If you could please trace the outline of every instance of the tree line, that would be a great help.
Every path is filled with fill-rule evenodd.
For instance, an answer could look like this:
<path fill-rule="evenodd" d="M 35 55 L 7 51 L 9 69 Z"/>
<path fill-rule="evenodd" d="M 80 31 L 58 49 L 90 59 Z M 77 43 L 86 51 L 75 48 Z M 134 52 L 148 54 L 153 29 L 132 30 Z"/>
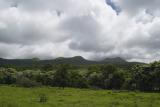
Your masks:
<path fill-rule="evenodd" d="M 0 84 L 5 84 L 17 86 L 27 87 L 46 86 L 59 87 L 63 88 L 67 87 L 84 88 L 102 89 L 119 90 L 129 90 L 150 91 L 160 91 L 160 62 L 152 62 L 154 63 L 137 65 L 134 66 L 129 69 L 125 69 L 117 67 L 113 65 L 93 65 L 85 67 L 76 67 L 72 65 L 66 64 L 60 65 L 55 67 L 51 65 L 47 65 L 42 67 L 43 68 L 31 69 L 18 69 L 7 67 L 8 68 L 1 67 L 0 70 Z"/>

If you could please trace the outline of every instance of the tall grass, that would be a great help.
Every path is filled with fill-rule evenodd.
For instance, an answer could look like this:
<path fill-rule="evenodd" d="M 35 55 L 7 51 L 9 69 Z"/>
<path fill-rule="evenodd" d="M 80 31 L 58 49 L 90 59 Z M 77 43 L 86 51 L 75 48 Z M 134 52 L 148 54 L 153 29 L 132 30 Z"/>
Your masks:
<path fill-rule="evenodd" d="M 47 87 L 35 88 L 25 88 L 6 86 L 0 86 L 0 107 L 160 107 L 160 94 L 158 93 L 151 93 L 131 92 L 125 92 L 105 90 L 99 90 L 79 89 L 67 88 L 63 89 Z"/>

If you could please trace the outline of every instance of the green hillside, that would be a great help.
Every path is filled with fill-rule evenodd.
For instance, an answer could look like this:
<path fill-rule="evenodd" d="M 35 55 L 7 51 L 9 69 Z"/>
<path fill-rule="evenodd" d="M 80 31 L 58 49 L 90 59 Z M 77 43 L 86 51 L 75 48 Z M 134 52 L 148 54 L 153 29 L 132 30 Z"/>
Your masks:
<path fill-rule="evenodd" d="M 40 60 L 35 58 L 31 59 L 6 59 L 0 58 L 0 66 L 10 66 L 8 65 L 17 66 L 32 66 L 36 65 L 37 66 L 41 66 L 49 64 L 53 65 L 64 64 L 80 65 L 91 65 L 95 64 L 93 65 L 100 64 L 114 64 L 120 66 L 131 66 L 137 64 L 141 64 L 138 62 L 128 62 L 125 60 L 119 57 L 113 58 L 107 58 L 103 60 L 97 61 L 93 61 L 82 58 L 84 57 L 79 56 L 75 56 L 75 57 L 68 58 L 60 57 L 55 59 L 47 60 Z"/>

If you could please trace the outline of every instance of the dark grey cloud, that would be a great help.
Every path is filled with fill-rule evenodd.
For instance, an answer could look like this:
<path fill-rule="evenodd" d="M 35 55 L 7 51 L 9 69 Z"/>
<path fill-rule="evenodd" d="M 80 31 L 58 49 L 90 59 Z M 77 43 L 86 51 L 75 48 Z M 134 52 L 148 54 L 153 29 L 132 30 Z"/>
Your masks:
<path fill-rule="evenodd" d="M 82 50 L 87 52 L 90 51 L 88 52 L 92 51 L 95 52 L 109 50 L 107 47 L 104 49 L 100 45 L 99 39 L 99 35 L 103 35 L 101 33 L 101 27 L 99 23 L 94 18 L 91 14 L 87 14 L 89 15 L 79 16 L 77 18 L 77 16 L 66 19 L 63 23 L 62 21 L 62 29 L 64 29 L 69 32 L 69 33 L 71 37 L 70 41 L 71 41 L 69 45 L 70 48 L 76 50 Z"/>

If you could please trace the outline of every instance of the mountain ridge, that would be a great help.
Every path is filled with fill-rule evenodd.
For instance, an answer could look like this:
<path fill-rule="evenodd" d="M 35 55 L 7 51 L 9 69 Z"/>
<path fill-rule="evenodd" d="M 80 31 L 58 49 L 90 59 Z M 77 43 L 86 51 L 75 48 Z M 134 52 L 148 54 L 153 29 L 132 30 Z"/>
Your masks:
<path fill-rule="evenodd" d="M 125 64 L 123 65 L 128 64 L 141 63 L 139 62 L 129 62 L 120 57 L 109 58 L 105 58 L 101 60 L 97 61 L 89 60 L 86 59 L 81 56 L 76 56 L 72 57 L 59 57 L 54 59 L 50 59 L 42 60 L 36 58 L 28 59 L 8 59 L 0 58 L 0 66 L 12 65 L 19 66 L 31 66 L 35 64 L 40 65 L 40 66 L 42 65 L 51 64 L 53 65 L 64 64 L 68 63 L 66 64 L 81 65 L 86 65 L 101 64 L 113 64 L 120 65 Z"/>

